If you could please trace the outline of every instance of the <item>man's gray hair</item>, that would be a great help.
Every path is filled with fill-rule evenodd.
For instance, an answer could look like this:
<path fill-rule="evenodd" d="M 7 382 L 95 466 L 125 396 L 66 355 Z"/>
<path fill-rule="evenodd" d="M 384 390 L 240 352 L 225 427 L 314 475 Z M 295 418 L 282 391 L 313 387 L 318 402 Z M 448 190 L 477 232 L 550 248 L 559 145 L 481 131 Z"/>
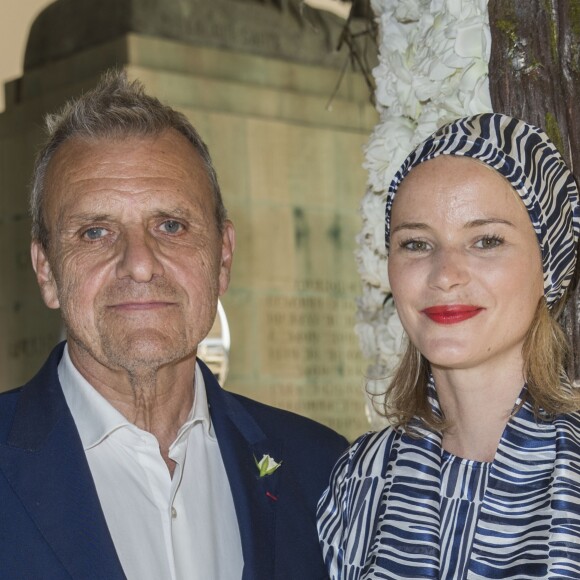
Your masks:
<path fill-rule="evenodd" d="M 49 242 L 49 232 L 44 218 L 43 205 L 47 169 L 56 151 L 63 143 L 72 138 L 117 138 L 139 136 L 156 136 L 169 129 L 176 130 L 187 138 L 202 159 L 213 190 L 217 225 L 221 231 L 227 215 L 223 202 L 217 176 L 207 147 L 193 126 L 183 114 L 162 103 L 156 98 L 146 94 L 142 83 L 128 80 L 125 71 L 111 70 L 104 74 L 95 88 L 66 104 L 60 112 L 45 117 L 48 139 L 38 154 L 34 165 L 31 190 L 30 209 L 32 220 L 32 239 L 38 242 L 47 250 Z"/>

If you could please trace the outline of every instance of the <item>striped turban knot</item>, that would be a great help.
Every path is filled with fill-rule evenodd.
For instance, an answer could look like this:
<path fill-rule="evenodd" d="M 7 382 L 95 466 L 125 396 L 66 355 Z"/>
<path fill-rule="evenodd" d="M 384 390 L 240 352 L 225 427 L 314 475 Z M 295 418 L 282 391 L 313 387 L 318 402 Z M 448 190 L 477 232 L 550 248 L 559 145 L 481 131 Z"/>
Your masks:
<path fill-rule="evenodd" d="M 560 300 L 573 277 L 576 261 L 577 246 L 580 233 L 580 214 L 578 188 L 574 178 L 555 146 L 544 131 L 523 121 L 501 114 L 487 113 L 459 119 L 440 128 L 409 155 L 391 182 L 387 195 L 385 236 L 387 251 L 389 247 L 391 211 L 396 192 L 405 176 L 417 165 L 440 155 L 453 155 L 473 158 L 493 168 L 505 178 L 519 195 L 527 210 L 541 248 L 544 282 L 544 295 L 549 308 Z"/>

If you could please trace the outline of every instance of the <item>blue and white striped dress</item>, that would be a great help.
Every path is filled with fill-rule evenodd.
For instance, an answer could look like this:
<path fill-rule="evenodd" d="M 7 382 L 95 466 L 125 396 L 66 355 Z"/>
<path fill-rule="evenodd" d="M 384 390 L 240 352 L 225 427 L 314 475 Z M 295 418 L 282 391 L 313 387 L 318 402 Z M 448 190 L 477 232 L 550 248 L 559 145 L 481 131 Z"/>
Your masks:
<path fill-rule="evenodd" d="M 412 438 L 391 428 L 364 435 L 340 459 L 333 472 L 330 486 L 319 502 L 319 535 L 329 575 L 334 580 L 429 578 L 434 579 L 580 579 L 580 412 L 561 416 L 552 421 L 536 422 L 530 405 L 526 402 L 510 420 L 502 436 L 494 461 L 487 467 L 481 481 L 471 486 L 469 494 L 482 494 L 480 503 L 470 512 L 465 503 L 461 514 L 453 514 L 454 507 L 442 498 L 442 485 L 454 476 L 445 462 L 439 433 L 424 432 L 422 438 Z M 461 547 L 449 561 L 449 533 Z M 448 530 L 442 522 L 451 515 L 456 521 L 456 529 Z M 469 479 L 465 471 L 461 477 Z"/>

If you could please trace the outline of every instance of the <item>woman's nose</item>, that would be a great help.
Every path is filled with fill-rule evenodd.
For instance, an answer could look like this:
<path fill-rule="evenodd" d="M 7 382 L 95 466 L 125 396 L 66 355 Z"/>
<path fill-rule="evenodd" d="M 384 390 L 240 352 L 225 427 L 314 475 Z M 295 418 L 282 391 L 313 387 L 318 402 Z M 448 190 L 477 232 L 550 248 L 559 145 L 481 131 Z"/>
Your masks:
<path fill-rule="evenodd" d="M 470 279 L 468 259 L 461 250 L 443 248 L 439 248 L 435 253 L 432 259 L 432 264 L 429 276 L 429 285 L 444 291 L 450 291 L 453 287 L 466 284 Z"/>

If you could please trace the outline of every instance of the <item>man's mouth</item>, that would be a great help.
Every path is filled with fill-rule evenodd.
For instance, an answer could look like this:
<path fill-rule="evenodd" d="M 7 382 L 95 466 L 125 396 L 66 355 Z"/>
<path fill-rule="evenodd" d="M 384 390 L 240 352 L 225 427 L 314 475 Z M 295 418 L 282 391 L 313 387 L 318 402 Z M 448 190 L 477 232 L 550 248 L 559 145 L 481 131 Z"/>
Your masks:
<path fill-rule="evenodd" d="M 123 302 L 111 305 L 110 308 L 119 311 L 143 311 L 161 309 L 175 304 L 171 302 L 152 300 L 146 301 L 133 301 Z"/>

